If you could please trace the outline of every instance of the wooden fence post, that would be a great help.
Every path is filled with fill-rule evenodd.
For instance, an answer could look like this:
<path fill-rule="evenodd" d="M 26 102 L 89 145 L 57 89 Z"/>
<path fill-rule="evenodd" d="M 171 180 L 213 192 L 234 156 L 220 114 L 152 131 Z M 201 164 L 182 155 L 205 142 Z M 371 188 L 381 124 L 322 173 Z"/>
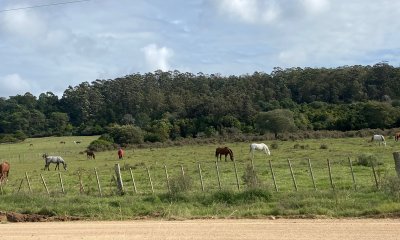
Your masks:
<path fill-rule="evenodd" d="M 348 158 L 350 169 L 352 176 L 353 185 L 355 192 L 357 189 L 357 187 L 354 173 L 351 159 L 350 158 L 349 156 Z"/>
<path fill-rule="evenodd" d="M 393 154 L 395 165 L 395 169 L 398 177 L 400 177 L 400 151 L 396 151 L 398 152 L 393 152 Z"/>
<path fill-rule="evenodd" d="M 218 180 L 219 190 L 223 189 L 222 188 L 221 186 L 220 175 L 219 170 L 218 163 L 219 162 L 215 161 L 216 167 L 217 176 Z"/>
<path fill-rule="evenodd" d="M 296 182 L 292 167 L 290 160 L 288 158 L 287 162 L 288 160 L 288 163 L 290 171 L 292 177 L 293 183 L 294 186 L 296 191 L 298 191 L 297 183 Z"/>
<path fill-rule="evenodd" d="M 151 177 L 150 172 L 147 166 L 146 168 L 148 175 L 149 180 L 151 187 L 152 193 L 154 193 L 154 189 Z"/>
<path fill-rule="evenodd" d="M 333 184 L 332 174 L 330 161 L 328 158 L 327 160 L 329 175 L 331 186 L 334 192 L 335 188 L 334 183 Z"/>
<path fill-rule="evenodd" d="M 374 178 L 377 190 L 378 188 L 379 190 L 379 186 L 378 179 L 377 178 L 375 169 L 374 164 L 375 163 L 371 162 L 371 166 L 373 173 Z"/>
<path fill-rule="evenodd" d="M 133 175 L 132 169 L 130 167 L 129 170 L 130 168 L 130 173 L 133 185 L 134 188 L 134 192 L 137 193 L 137 190 L 135 181 Z"/>
<path fill-rule="evenodd" d="M 62 175 L 61 177 L 61 172 L 59 172 L 59 177 L 61 188 L 63 195 L 65 192 L 63 182 Z"/>
<path fill-rule="evenodd" d="M 124 194 L 124 190 L 122 178 L 121 173 L 120 166 L 117 162 L 117 164 L 115 164 L 115 171 L 117 179 L 117 184 L 118 190 L 120 195 L 123 195 Z"/>
<path fill-rule="evenodd" d="M 278 189 L 278 185 L 277 187 L 275 176 L 272 165 L 272 161 L 270 159 L 269 161 L 269 165 L 272 177 L 272 178 L 276 192 L 280 191 Z"/>
<path fill-rule="evenodd" d="M 317 190 L 314 176 L 311 164 L 311 162 L 310 158 L 308 158 L 308 162 L 310 174 L 313 184 L 314 190 Z"/>
<path fill-rule="evenodd" d="M 31 186 L 27 172 L 25 172 L 25 176 L 27 181 L 30 193 L 32 193 L 32 189 Z"/>
<path fill-rule="evenodd" d="M 98 187 L 99 193 L 101 197 L 103 196 L 102 193 L 102 191 L 99 178 L 98 173 L 96 168 L 94 168 L 95 173 L 96 177 L 96 179 Z"/>
<path fill-rule="evenodd" d="M 50 193 L 47 186 L 43 176 L 44 175 L 40 174 L 43 184 L 46 190 L 48 195 L 50 195 Z"/>
<path fill-rule="evenodd" d="M 81 194 L 85 191 L 84 188 L 81 175 L 81 173 L 79 170 L 78 174 L 80 186 L 80 194 Z"/>
<path fill-rule="evenodd" d="M 240 190 L 240 186 L 239 181 L 237 169 L 235 160 L 233 160 L 235 173 L 236 181 L 238 190 Z"/>
<path fill-rule="evenodd" d="M 22 178 L 18 189 L 17 192 L 18 194 L 22 186 L 23 182 L 23 178 Z"/>
<path fill-rule="evenodd" d="M 166 165 L 164 165 L 165 172 L 167 185 L 168 191 L 170 194 L 171 192 L 171 188 L 170 187 L 168 174 Z"/>
<path fill-rule="evenodd" d="M 198 165 L 200 180 L 203 193 L 204 191 L 204 186 L 202 174 L 201 167 L 200 163 L 198 163 Z"/>
<path fill-rule="evenodd" d="M 181 165 L 181 169 L 182 177 L 185 178 L 185 172 L 183 166 L 184 165 Z"/>

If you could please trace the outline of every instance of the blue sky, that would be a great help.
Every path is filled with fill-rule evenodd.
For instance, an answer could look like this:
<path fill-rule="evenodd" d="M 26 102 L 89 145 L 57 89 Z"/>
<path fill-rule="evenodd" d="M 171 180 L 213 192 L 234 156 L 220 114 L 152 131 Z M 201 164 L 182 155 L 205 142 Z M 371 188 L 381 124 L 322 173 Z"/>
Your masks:
<path fill-rule="evenodd" d="M 93 0 L 77 3 L 10 11 L 1 10 L 73 1 L 67 0 L 0 0 L 0 98 L 29 92 L 35 95 L 50 91 L 60 96 L 69 85 L 75 86 L 84 81 L 91 82 L 97 79 L 112 79 L 134 73 L 145 73 L 157 70 L 177 70 L 184 72 L 230 75 L 251 74 L 256 71 L 271 73 L 274 67 L 288 68 L 293 67 L 337 67 L 347 65 L 371 65 L 384 61 L 398 68 L 400 59 L 400 1 L 392 0 L 181 0 Z"/>

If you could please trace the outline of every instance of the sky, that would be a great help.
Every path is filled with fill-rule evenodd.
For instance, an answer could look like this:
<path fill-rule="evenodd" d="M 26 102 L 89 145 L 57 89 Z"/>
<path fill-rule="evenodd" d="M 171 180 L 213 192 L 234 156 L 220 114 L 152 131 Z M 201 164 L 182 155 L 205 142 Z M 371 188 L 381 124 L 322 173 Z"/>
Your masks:
<path fill-rule="evenodd" d="M 275 67 L 286 68 L 299 67 L 324 68 L 334 68 L 347 65 L 372 65 L 383 62 L 399 68 L 400 58 L 400 1 L 394 0 L 206 0 L 87 0 L 76 2 L 72 0 L 0 0 L 0 97 L 7 97 L 28 92 L 38 97 L 40 93 L 52 92 L 60 97 L 67 88 L 98 79 L 111 79 L 137 73 L 143 74 L 157 70 L 212 74 L 218 73 L 223 76 L 252 74 L 256 71 L 270 73 Z"/>

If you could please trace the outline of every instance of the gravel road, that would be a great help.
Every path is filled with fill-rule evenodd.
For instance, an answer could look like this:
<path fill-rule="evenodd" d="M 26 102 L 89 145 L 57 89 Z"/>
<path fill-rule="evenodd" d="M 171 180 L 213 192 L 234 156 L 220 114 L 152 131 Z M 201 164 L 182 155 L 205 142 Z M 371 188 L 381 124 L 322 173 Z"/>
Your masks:
<path fill-rule="evenodd" d="M 368 239 L 381 240 L 400 239 L 400 219 L 278 219 L 274 220 L 258 219 L 256 220 L 197 220 L 175 221 L 148 220 L 91 222 L 87 221 L 59 222 L 19 223 L 6 223 L 0 224 L 0 239 L 15 240 L 40 239 L 56 239 L 60 240 L 89 239 L 102 240 L 116 239 L 120 240 L 129 239 L 223 239 L 279 239 L 310 240 L 314 239 L 337 240 L 347 240 Z"/>

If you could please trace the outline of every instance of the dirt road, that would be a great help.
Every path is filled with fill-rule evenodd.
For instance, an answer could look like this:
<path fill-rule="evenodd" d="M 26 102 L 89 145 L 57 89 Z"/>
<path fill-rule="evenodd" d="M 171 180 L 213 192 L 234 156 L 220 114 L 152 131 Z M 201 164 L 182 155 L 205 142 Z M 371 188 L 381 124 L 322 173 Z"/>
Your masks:
<path fill-rule="evenodd" d="M 70 240 L 79 239 L 94 239 L 98 240 L 109 239 L 116 239 L 120 240 L 129 239 L 230 239 L 293 239 L 297 240 L 324 239 L 328 240 L 333 239 L 348 240 L 366 239 L 383 240 L 400 239 L 400 220 L 392 219 L 374 219 L 328 220 L 279 219 L 275 220 L 198 220 L 176 221 L 158 221 L 154 220 L 148 221 L 98 222 L 87 222 L 83 221 L 73 222 L 52 222 L 30 223 L 10 223 L 0 224 L 0 239 L 14 240 L 41 239 L 66 239 Z"/>

